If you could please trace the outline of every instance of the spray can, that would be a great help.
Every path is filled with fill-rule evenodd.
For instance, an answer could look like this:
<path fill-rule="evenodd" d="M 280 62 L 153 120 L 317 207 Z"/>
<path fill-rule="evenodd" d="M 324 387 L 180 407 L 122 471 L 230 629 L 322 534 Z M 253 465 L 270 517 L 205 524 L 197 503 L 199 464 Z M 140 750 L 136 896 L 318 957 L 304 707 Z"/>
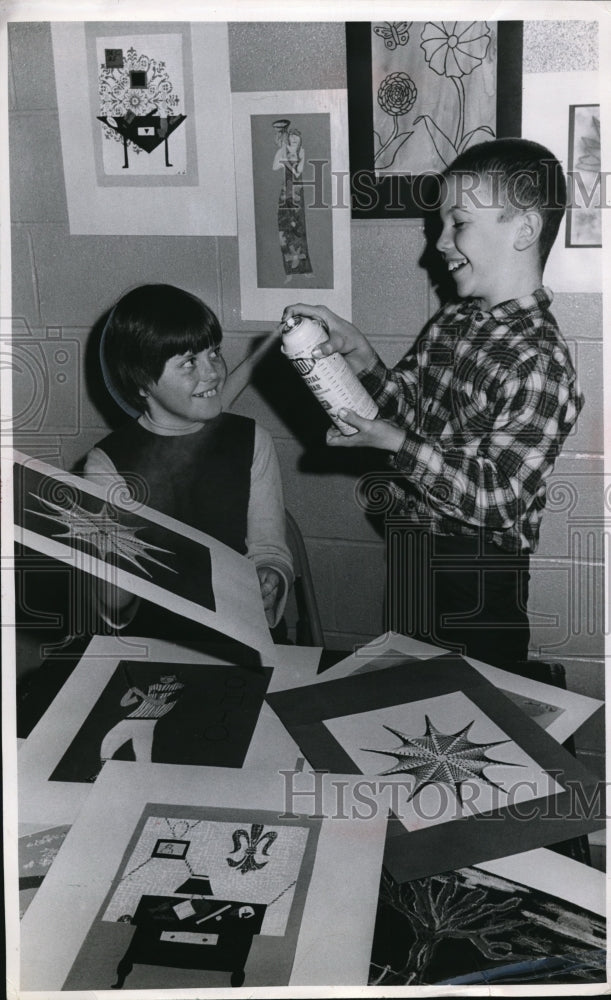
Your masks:
<path fill-rule="evenodd" d="M 338 411 L 343 408 L 351 409 L 363 417 L 374 420 L 378 413 L 378 407 L 357 378 L 342 355 L 336 352 L 323 358 L 312 358 L 312 349 L 328 340 L 328 334 L 320 321 L 308 317 L 292 316 L 284 326 L 282 350 L 342 433 L 347 436 L 357 433 L 357 429 L 348 424 L 338 416 Z"/>

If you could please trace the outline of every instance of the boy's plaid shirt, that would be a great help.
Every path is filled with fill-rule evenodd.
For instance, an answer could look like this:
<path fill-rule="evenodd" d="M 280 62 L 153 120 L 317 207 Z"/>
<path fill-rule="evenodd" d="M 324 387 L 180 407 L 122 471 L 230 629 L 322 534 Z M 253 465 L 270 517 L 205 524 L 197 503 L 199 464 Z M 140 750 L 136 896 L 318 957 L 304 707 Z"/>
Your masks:
<path fill-rule="evenodd" d="M 534 551 L 538 542 L 539 526 L 546 499 L 546 481 L 568 433 L 574 425 L 584 401 L 578 389 L 571 357 L 549 308 L 553 293 L 542 287 L 529 296 L 503 303 L 484 313 L 473 298 L 440 309 L 414 346 L 392 371 L 377 357 L 359 378 L 378 404 L 380 415 L 406 430 L 405 443 L 389 463 L 395 471 L 390 486 L 396 501 L 394 512 L 414 522 L 427 524 L 438 534 L 473 534 L 483 532 L 486 538 L 511 551 Z"/>

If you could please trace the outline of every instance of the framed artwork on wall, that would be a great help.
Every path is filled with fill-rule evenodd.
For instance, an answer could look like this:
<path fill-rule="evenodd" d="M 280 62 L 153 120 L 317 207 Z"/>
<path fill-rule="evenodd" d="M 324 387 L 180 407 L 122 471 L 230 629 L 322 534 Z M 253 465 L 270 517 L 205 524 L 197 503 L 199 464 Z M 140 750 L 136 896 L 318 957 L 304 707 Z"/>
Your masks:
<path fill-rule="evenodd" d="M 285 305 L 297 301 L 326 305 L 348 318 L 351 312 L 350 229 L 347 183 L 348 169 L 346 96 L 344 90 L 265 93 L 237 93 L 233 95 L 234 148 L 236 165 L 241 307 L 242 319 L 279 320 Z"/>
<path fill-rule="evenodd" d="M 417 217 L 431 200 L 426 185 L 427 175 L 441 173 L 461 151 L 476 143 L 497 136 L 520 135 L 521 118 L 522 22 L 501 22 L 402 22 L 350 22 L 346 24 L 351 177 L 353 218 L 368 219 Z"/>
<path fill-rule="evenodd" d="M 227 24 L 205 22 L 91 22 L 54 22 L 51 27 L 56 78 L 57 100 L 70 229 L 73 234 L 104 235 L 235 235 L 236 227 Z"/>
<path fill-rule="evenodd" d="M 566 216 L 566 247 L 602 247 L 602 226 L 600 181 L 601 161 L 600 104 L 570 105 L 569 112 L 569 133 L 568 168 L 571 184 L 572 199 Z"/>

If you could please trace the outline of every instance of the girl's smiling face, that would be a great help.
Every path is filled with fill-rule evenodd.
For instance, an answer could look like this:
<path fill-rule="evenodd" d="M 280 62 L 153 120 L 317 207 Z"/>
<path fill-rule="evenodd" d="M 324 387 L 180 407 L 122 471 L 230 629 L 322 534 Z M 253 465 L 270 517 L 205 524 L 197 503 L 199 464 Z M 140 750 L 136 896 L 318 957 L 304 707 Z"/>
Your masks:
<path fill-rule="evenodd" d="M 159 380 L 140 391 L 146 402 L 147 413 L 153 421 L 168 428 L 183 429 L 196 423 L 204 423 L 217 417 L 222 409 L 221 394 L 228 374 L 220 346 L 212 346 L 196 353 L 190 352 L 170 357 L 166 362 Z"/>
<path fill-rule="evenodd" d="M 483 308 L 488 309 L 513 296 L 513 270 L 515 266 L 515 238 L 521 222 L 520 213 L 504 214 L 490 180 L 486 178 L 477 178 L 477 184 L 473 186 L 473 179 L 451 174 L 444 178 L 443 201 L 440 211 L 443 228 L 436 245 L 443 257 L 461 298 L 472 297 L 479 298 Z"/>

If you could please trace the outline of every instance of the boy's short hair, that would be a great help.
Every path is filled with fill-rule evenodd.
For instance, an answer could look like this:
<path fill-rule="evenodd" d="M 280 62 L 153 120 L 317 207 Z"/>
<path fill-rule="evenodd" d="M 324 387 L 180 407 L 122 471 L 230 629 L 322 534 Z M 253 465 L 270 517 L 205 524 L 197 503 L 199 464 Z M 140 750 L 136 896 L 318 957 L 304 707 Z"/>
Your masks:
<path fill-rule="evenodd" d="M 542 228 L 538 245 L 541 264 L 544 265 L 555 240 L 567 205 L 567 192 L 566 181 L 561 164 L 551 151 L 540 143 L 522 138 L 504 138 L 479 143 L 465 150 L 449 165 L 443 174 L 473 174 L 498 178 L 499 191 L 504 201 L 502 207 L 506 218 L 522 211 L 537 210 L 542 217 Z"/>
<path fill-rule="evenodd" d="M 114 387 L 124 400 L 142 413 L 145 408 L 145 400 L 139 391 L 158 381 L 169 358 L 189 352 L 198 353 L 206 348 L 218 346 L 222 338 L 222 331 L 217 317 L 207 305 L 195 295 L 171 285 L 152 284 L 138 287 L 124 294 L 111 311 L 104 332 L 104 358 Z"/>

